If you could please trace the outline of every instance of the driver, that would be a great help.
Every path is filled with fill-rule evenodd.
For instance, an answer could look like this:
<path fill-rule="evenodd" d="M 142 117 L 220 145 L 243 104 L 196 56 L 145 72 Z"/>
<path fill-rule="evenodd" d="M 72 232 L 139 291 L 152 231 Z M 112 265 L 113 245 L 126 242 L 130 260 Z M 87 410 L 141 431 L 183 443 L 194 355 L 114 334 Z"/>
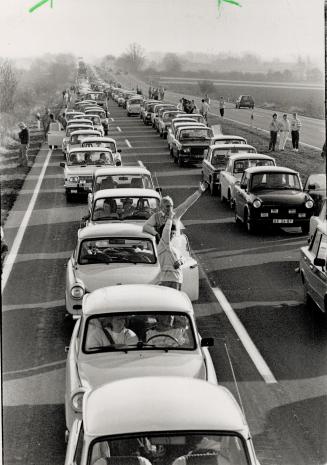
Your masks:
<path fill-rule="evenodd" d="M 217 438 L 203 437 L 198 439 L 193 449 L 185 455 L 177 458 L 172 465 L 187 465 L 192 463 L 197 463 L 197 456 L 206 458 L 205 463 L 209 465 L 231 465 L 229 459 L 220 453 L 221 447 L 220 441 L 217 441 Z M 237 463 L 241 463 L 238 460 Z"/>
<path fill-rule="evenodd" d="M 121 346 L 136 345 L 138 341 L 137 335 L 131 330 L 126 327 L 126 317 L 119 315 L 103 318 L 101 320 L 97 319 L 92 319 L 89 324 L 87 336 L 86 350 L 97 347 L 104 347 L 110 345 Z"/>
<path fill-rule="evenodd" d="M 131 198 L 126 198 L 122 200 L 123 206 L 123 211 L 121 217 L 123 219 L 127 217 L 133 216 L 134 212 L 135 212 L 135 208 L 133 205 L 133 199 Z"/>
<path fill-rule="evenodd" d="M 161 314 L 156 316 L 157 323 L 154 329 L 151 329 L 146 332 L 146 341 L 148 342 L 150 338 L 154 338 L 154 336 L 157 336 L 155 345 L 159 345 L 158 344 L 160 340 L 160 346 L 168 346 L 185 345 L 189 344 L 189 339 L 188 337 L 186 325 L 179 324 L 179 327 L 174 327 L 174 315 L 168 314 Z"/>

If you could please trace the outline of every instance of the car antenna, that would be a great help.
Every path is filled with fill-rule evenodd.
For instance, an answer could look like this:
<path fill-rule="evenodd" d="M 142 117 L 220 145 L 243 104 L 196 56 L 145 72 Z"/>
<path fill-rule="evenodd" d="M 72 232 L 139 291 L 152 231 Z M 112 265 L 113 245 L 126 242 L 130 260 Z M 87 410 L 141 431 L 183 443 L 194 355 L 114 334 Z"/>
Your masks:
<path fill-rule="evenodd" d="M 239 401 L 244 417 L 246 417 L 245 414 L 244 408 L 240 393 L 237 382 L 233 366 L 230 355 L 228 349 L 228 348 L 226 343 L 224 343 L 225 348 L 230 365 L 232 374 L 236 389 L 239 400 Z"/>

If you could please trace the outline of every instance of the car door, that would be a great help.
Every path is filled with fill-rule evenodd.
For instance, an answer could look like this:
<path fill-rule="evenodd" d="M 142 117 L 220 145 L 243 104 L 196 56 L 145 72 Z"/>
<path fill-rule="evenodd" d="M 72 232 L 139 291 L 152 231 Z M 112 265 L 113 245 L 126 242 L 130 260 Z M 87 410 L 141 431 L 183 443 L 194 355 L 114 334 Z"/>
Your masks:
<path fill-rule="evenodd" d="M 221 194 L 222 198 L 228 199 L 228 189 L 231 183 L 231 179 L 233 171 L 233 161 L 229 160 L 227 164 L 227 165 L 226 169 L 221 171 L 220 174 Z"/>
<path fill-rule="evenodd" d="M 235 214 L 243 220 L 244 214 L 244 208 L 246 203 L 247 195 L 246 188 L 247 190 L 248 182 L 248 177 L 246 172 L 244 172 L 239 185 L 236 186 L 234 191 L 235 195 Z"/>
<path fill-rule="evenodd" d="M 182 267 L 183 275 L 182 291 L 186 293 L 192 302 L 193 301 L 198 300 L 199 294 L 199 270 L 197 261 L 192 257 L 190 253 L 190 249 L 187 236 L 182 233 L 174 238 L 178 243 L 177 247 L 181 254 L 183 258 L 183 263 Z"/>
<path fill-rule="evenodd" d="M 203 180 L 207 182 L 209 182 L 210 172 L 210 166 L 211 154 L 212 152 L 210 148 L 209 148 L 206 153 L 202 162 L 202 166 Z"/>
<path fill-rule="evenodd" d="M 317 258 L 326 260 L 327 252 L 327 236 L 318 230 L 311 242 L 309 247 L 302 248 L 303 259 L 302 261 L 303 271 L 308 292 L 319 307 L 323 310 L 325 306 L 324 299 L 326 292 L 326 268 L 314 264 L 314 259 Z"/>

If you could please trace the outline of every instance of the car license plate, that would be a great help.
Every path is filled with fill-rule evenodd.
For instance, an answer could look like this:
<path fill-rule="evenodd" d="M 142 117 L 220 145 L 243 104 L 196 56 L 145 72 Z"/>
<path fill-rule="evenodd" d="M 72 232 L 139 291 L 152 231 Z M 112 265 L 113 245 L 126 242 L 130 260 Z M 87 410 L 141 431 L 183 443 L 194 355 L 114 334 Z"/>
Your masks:
<path fill-rule="evenodd" d="M 293 223 L 293 219 L 273 219 L 273 223 L 276 223 L 289 224 Z"/>
<path fill-rule="evenodd" d="M 71 189 L 71 193 L 77 193 L 77 189 Z"/>
<path fill-rule="evenodd" d="M 91 190 L 91 185 L 89 184 L 85 184 L 84 186 L 84 190 Z"/>

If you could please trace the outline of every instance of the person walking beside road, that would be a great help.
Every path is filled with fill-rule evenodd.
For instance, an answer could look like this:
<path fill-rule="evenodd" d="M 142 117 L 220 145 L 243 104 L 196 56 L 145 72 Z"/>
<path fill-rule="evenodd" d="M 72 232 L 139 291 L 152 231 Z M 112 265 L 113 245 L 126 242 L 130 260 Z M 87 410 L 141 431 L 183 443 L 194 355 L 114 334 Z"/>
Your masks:
<path fill-rule="evenodd" d="M 292 141 L 293 151 L 298 152 L 299 144 L 299 136 L 300 130 L 302 125 L 300 120 L 298 119 L 296 111 L 292 114 L 292 118 L 290 124 L 291 133 Z"/>
<path fill-rule="evenodd" d="M 165 89 L 162 87 L 160 87 L 159 92 L 160 96 L 160 100 L 164 100 Z"/>
<path fill-rule="evenodd" d="M 173 224 L 173 220 L 174 214 L 172 209 L 170 209 L 167 218 L 166 222 L 163 228 L 161 238 L 159 242 L 157 250 L 160 267 L 159 280 L 159 285 L 170 287 L 177 290 L 181 290 L 183 275 L 181 267 L 183 263 L 182 258 L 177 249 L 172 246 L 171 241 L 176 231 L 176 225 Z"/>
<path fill-rule="evenodd" d="M 209 106 L 210 104 L 210 99 L 208 95 L 209 94 L 205 94 L 204 101 L 208 103 Z"/>
<path fill-rule="evenodd" d="M 178 104 L 177 105 L 177 110 L 184 111 L 184 108 L 183 99 L 180 99 Z"/>
<path fill-rule="evenodd" d="M 27 166 L 28 164 L 28 154 L 27 154 L 29 143 L 29 132 L 24 122 L 22 122 L 18 125 L 21 130 L 18 135 L 20 142 L 21 146 L 20 147 L 20 158 L 19 162 L 20 162 L 18 166 Z"/>
<path fill-rule="evenodd" d="M 275 147 L 277 142 L 277 136 L 279 128 L 278 126 L 277 115 L 275 112 L 272 116 L 272 120 L 269 126 L 270 135 L 269 150 L 270 151 L 275 151 Z"/>
<path fill-rule="evenodd" d="M 41 128 L 41 117 L 39 112 L 37 112 L 35 116 L 36 116 L 37 124 L 37 129 L 40 130 Z"/>
<path fill-rule="evenodd" d="M 51 122 L 50 113 L 50 109 L 46 109 L 46 113 L 45 114 L 42 118 L 42 124 L 45 136 L 46 136 L 49 129 L 49 127 Z"/>
<path fill-rule="evenodd" d="M 196 105 L 194 100 L 192 100 L 190 106 L 189 114 L 190 113 L 197 113 L 198 109 Z"/>
<path fill-rule="evenodd" d="M 223 117 L 224 117 L 225 103 L 224 98 L 221 96 L 219 100 L 219 106 L 220 116 Z"/>
<path fill-rule="evenodd" d="M 279 139 L 279 149 L 280 151 L 284 151 L 288 135 L 289 135 L 290 129 L 290 125 L 289 121 L 287 117 L 287 114 L 283 114 L 283 118 L 279 123 L 280 138 Z"/>
<path fill-rule="evenodd" d="M 180 227 L 179 223 L 181 218 L 186 212 L 201 196 L 206 190 L 209 185 L 205 182 L 200 182 L 199 187 L 195 192 L 188 197 L 179 205 L 173 210 L 173 207 L 174 206 L 172 198 L 168 196 L 162 198 L 160 205 L 160 210 L 156 212 L 144 223 L 143 231 L 157 237 L 157 241 L 159 241 L 162 232 L 162 228 L 165 224 L 168 217 L 170 211 L 172 210 L 174 211 L 174 223 L 176 226 L 176 230 L 178 234 Z"/>
<path fill-rule="evenodd" d="M 200 113 L 202 114 L 206 121 L 207 121 L 207 117 L 209 109 L 209 105 L 205 99 L 202 99 L 202 101 L 200 109 Z"/>

